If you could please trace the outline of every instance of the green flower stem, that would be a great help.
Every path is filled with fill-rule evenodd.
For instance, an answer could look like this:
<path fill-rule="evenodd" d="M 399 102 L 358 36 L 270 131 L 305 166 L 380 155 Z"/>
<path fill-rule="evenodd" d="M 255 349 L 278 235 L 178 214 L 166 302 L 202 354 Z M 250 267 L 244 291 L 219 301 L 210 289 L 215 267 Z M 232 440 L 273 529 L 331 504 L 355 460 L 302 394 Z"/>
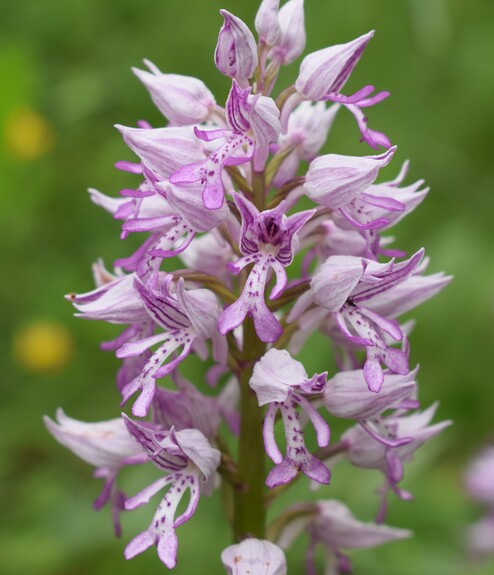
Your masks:
<path fill-rule="evenodd" d="M 303 185 L 305 181 L 305 177 L 295 177 L 283 185 L 279 190 L 272 198 L 266 207 L 269 209 L 273 209 L 287 197 L 290 192 Z"/>
<path fill-rule="evenodd" d="M 285 306 L 290 304 L 304 293 L 310 289 L 310 281 L 306 280 L 291 288 L 286 289 L 282 295 L 282 296 L 273 301 L 268 302 L 268 308 L 273 312 L 278 310 Z"/>
<path fill-rule="evenodd" d="M 252 191 L 250 186 L 246 179 L 244 178 L 237 167 L 233 166 L 229 166 L 225 168 L 227 172 L 234 182 L 243 193 L 252 194 Z"/>
<path fill-rule="evenodd" d="M 235 541 L 240 541 L 248 536 L 263 539 L 265 535 L 266 521 L 265 498 L 265 454 L 262 431 L 262 425 L 263 413 L 258 404 L 257 397 L 250 387 L 249 383 L 255 363 L 265 352 L 265 345 L 258 338 L 251 318 L 246 318 L 244 325 L 244 346 L 245 364 L 240 374 L 241 400 L 240 412 L 241 418 L 241 425 L 239 441 L 238 466 L 238 475 L 241 480 L 242 484 L 234 493 L 234 516 L 233 525 Z"/>
<path fill-rule="evenodd" d="M 254 203 L 259 211 L 262 212 L 265 208 L 265 197 L 266 189 L 265 176 L 265 172 L 256 172 L 252 164 L 253 197 Z"/>
<path fill-rule="evenodd" d="M 277 541 L 286 526 L 293 521 L 307 518 L 308 521 L 312 517 L 317 514 L 317 506 L 314 504 L 308 503 L 304 505 L 299 505 L 296 510 L 288 511 L 284 512 L 278 517 L 267 527 L 266 534 L 266 539 L 275 542 Z"/>

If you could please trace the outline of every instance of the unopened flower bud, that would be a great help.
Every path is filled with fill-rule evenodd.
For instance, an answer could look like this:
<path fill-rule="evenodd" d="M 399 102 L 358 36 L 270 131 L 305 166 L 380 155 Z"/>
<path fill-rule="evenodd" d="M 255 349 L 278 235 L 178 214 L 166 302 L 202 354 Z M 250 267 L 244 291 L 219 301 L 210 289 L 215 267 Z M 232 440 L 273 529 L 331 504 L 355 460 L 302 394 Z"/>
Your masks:
<path fill-rule="evenodd" d="M 224 23 L 219 34 L 215 54 L 215 62 L 217 67 L 222 73 L 231 78 L 235 78 L 240 84 L 244 85 L 249 78 L 251 78 L 257 65 L 257 46 L 254 38 L 251 32 L 244 22 L 232 14 L 225 10 L 219 10 L 224 18 Z"/>
<path fill-rule="evenodd" d="M 279 5 L 279 0 L 263 0 L 256 15 L 255 22 L 255 28 L 258 33 L 260 42 L 268 46 L 273 46 L 278 39 L 280 32 L 280 28 L 278 15 Z"/>
<path fill-rule="evenodd" d="M 312 53 L 305 57 L 300 68 L 300 73 L 295 84 L 298 93 L 311 100 L 322 100 L 327 99 L 328 94 L 339 91 L 343 87 L 361 56 L 367 44 L 375 33 L 372 31 L 346 44 L 332 46 Z"/>
<path fill-rule="evenodd" d="M 164 74 L 150 62 L 145 61 L 151 72 L 141 70 L 134 68 L 134 72 L 148 90 L 154 103 L 163 115 L 174 125 L 189 125 L 203 122 L 207 120 L 212 106 L 216 103 L 213 95 L 201 80 L 192 77 L 174 74 Z"/>
<path fill-rule="evenodd" d="M 376 179 L 380 169 L 390 163 L 396 148 L 392 147 L 383 154 L 378 156 L 355 157 L 330 154 L 316 158 L 311 164 L 308 171 L 304 188 L 307 195 L 315 202 L 330 208 L 335 209 L 345 205 L 367 189 Z"/>
<path fill-rule="evenodd" d="M 304 0 L 290 0 L 279 10 L 279 17 L 280 35 L 271 53 L 272 60 L 277 60 L 280 64 L 288 65 L 295 61 L 304 50 L 306 42 L 306 38 L 304 14 Z"/>

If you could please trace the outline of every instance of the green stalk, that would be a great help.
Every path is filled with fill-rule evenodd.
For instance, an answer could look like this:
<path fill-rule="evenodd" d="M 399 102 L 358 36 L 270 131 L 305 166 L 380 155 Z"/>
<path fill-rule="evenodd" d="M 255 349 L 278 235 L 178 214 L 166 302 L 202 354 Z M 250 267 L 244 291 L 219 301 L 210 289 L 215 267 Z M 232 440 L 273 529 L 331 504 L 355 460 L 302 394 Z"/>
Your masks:
<path fill-rule="evenodd" d="M 252 164 L 253 197 L 255 206 L 261 213 L 265 208 L 265 194 L 266 190 L 265 177 L 265 172 L 255 172 Z"/>
<path fill-rule="evenodd" d="M 247 537 L 264 538 L 266 525 L 265 494 L 265 454 L 262 431 L 262 425 L 263 413 L 258 404 L 257 397 L 248 384 L 256 361 L 265 352 L 265 345 L 258 338 L 251 318 L 246 318 L 244 325 L 244 345 L 245 365 L 240 375 L 241 397 L 241 405 L 240 409 L 241 425 L 239 441 L 238 472 L 242 485 L 236 489 L 234 496 L 234 513 L 233 528 L 235 541 L 240 541 Z"/>

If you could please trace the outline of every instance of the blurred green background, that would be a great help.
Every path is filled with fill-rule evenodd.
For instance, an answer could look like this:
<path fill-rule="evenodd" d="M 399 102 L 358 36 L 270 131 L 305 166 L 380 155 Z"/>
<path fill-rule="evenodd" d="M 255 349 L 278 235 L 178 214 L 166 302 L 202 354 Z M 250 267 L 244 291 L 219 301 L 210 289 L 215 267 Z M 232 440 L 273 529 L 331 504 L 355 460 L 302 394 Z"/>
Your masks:
<path fill-rule="evenodd" d="M 166 571 L 152 550 L 127 563 L 122 554 L 124 543 L 149 524 L 153 506 L 124 515 L 124 540 L 114 540 L 108 509 L 94 514 L 90 505 L 99 492 L 99 482 L 91 479 L 91 468 L 51 440 L 40 419 L 62 405 L 69 415 L 84 420 L 108 419 L 119 415 L 118 398 L 114 383 L 117 359 L 98 350 L 99 342 L 119 332 L 111 327 L 75 319 L 62 294 L 92 289 L 90 265 L 100 255 L 107 262 L 130 253 L 141 238 L 118 241 L 119 224 L 90 202 L 85 190 L 92 185 L 110 196 L 136 181 L 111 167 L 118 159 L 133 159 L 112 124 L 148 119 L 155 127 L 163 123 L 144 89 L 129 70 L 147 57 L 166 71 L 201 77 L 222 103 L 229 84 L 214 68 L 212 57 L 221 20 L 218 8 L 228 8 L 252 26 L 258 0 L 105 0 L 25 0 L 3 4 L 0 26 L 0 158 L 1 184 L 0 236 L 4 278 L 1 283 L 3 359 L 0 449 L 0 571 L 6 575 L 154 574 Z M 375 575 L 493 573 L 494 564 L 469 565 L 464 557 L 463 526 L 479 517 L 482 510 L 465 499 L 461 479 L 462 470 L 475 450 L 493 436 L 494 382 L 492 378 L 494 291 L 493 227 L 494 37 L 494 3 L 487 0 L 345 0 L 306 0 L 307 52 L 355 38 L 373 28 L 377 32 L 348 84 L 347 93 L 369 83 L 392 92 L 392 97 L 369 111 L 370 126 L 388 134 L 400 150 L 385 175 L 390 180 L 407 157 L 412 160 L 409 182 L 424 177 L 432 190 L 425 203 L 394 230 L 397 245 L 411 252 L 424 245 L 431 259 L 430 271 L 445 270 L 456 278 L 443 293 L 414 312 L 418 324 L 411 338 L 413 359 L 421 364 L 420 381 L 423 406 L 441 400 L 437 420 L 451 418 L 456 424 L 428 446 L 407 469 L 404 484 L 417 498 L 411 504 L 392 499 L 388 524 L 414 529 L 415 539 L 353 554 L 356 574 Z M 219 552 L 229 541 L 218 499 L 202 501 L 195 519 L 179 529 L 179 574 L 220 573 Z M 359 518 L 370 519 L 376 511 L 377 498 L 372 492 L 381 477 L 343 465 L 334 469 L 332 485 L 314 496 L 343 498 Z M 351 155 L 373 153 L 358 143 L 359 135 L 350 114 L 340 113 L 326 149 Z M 302 353 L 308 372 L 324 369 L 326 348 L 321 343 Z M 130 473 L 124 485 L 131 494 L 148 483 L 147 470 Z M 300 545 L 291 556 L 291 574 L 302 573 Z M 282 74 L 286 83 L 296 78 L 297 64 Z M 295 497 L 304 498 L 308 487 L 301 481 Z M 194 364 L 188 375 L 200 374 L 201 366 Z"/>

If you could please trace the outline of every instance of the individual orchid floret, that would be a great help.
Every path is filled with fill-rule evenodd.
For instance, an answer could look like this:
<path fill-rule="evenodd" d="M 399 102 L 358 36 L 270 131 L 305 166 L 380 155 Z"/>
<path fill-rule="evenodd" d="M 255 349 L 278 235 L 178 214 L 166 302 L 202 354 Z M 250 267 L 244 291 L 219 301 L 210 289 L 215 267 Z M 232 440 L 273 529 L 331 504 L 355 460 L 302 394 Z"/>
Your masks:
<path fill-rule="evenodd" d="M 45 416 L 44 420 L 48 429 L 59 442 L 85 461 L 98 468 L 107 468 L 114 469 L 122 466 L 123 462 L 140 453 L 136 448 L 135 444 L 129 436 L 123 421 L 119 419 L 90 423 L 81 421 L 68 417 L 61 408 L 56 411 L 57 422 L 52 421 L 49 417 Z"/>
<path fill-rule="evenodd" d="M 226 117 L 229 129 L 219 129 L 210 131 L 195 129 L 196 137 L 207 142 L 218 140 L 225 141 L 222 145 L 209 155 L 206 160 L 194 164 L 187 163 L 179 169 L 169 179 L 174 184 L 200 182 L 203 187 L 202 197 L 206 208 L 213 210 L 219 209 L 223 204 L 225 192 L 223 178 L 224 167 L 244 164 L 252 159 L 255 171 L 263 171 L 269 152 L 269 145 L 277 140 L 280 131 L 279 110 L 271 98 L 258 95 L 252 96 L 250 87 L 242 89 L 234 79 L 226 107 Z"/>
<path fill-rule="evenodd" d="M 155 105 L 172 125 L 181 126 L 206 122 L 215 108 L 215 100 L 213 95 L 201 80 L 192 77 L 173 74 L 164 74 L 151 62 L 143 60 L 150 72 L 134 68 L 133 71 L 148 90 Z"/>
<path fill-rule="evenodd" d="M 128 147 L 140 158 L 144 167 L 151 171 L 150 176 L 154 176 L 159 181 L 166 179 L 177 170 L 185 164 L 202 161 L 206 157 L 204 144 L 195 137 L 194 130 L 192 126 L 180 127 L 152 128 L 148 129 L 127 127 L 116 125 Z"/>
<path fill-rule="evenodd" d="M 226 362 L 226 342 L 218 334 L 216 326 L 221 310 L 214 294 L 207 289 L 185 290 L 182 279 L 178 281 L 175 293 L 173 293 L 172 275 L 168 275 L 158 286 L 144 284 L 139 278 L 135 280 L 134 286 L 150 317 L 157 327 L 161 327 L 164 331 L 146 338 L 125 343 L 117 350 L 117 358 L 137 357 L 156 344 L 160 344 L 146 363 L 141 373 L 122 390 L 123 401 L 126 401 L 139 390 L 140 394 L 134 405 L 132 411 L 135 416 L 142 417 L 147 414 L 156 389 L 156 380 L 172 372 L 187 356 L 195 345 L 197 351 L 205 351 L 203 342 L 207 339 L 213 339 L 213 356 L 220 362 Z M 167 359 L 180 349 L 180 353 L 170 361 Z"/>
<path fill-rule="evenodd" d="M 411 276 L 420 264 L 424 252 L 421 250 L 407 260 L 397 263 L 393 260 L 385 265 L 362 258 L 347 256 L 332 256 L 321 266 L 313 278 L 311 284 L 312 296 L 315 303 L 334 313 L 337 324 L 344 336 L 351 342 L 365 347 L 367 354 L 363 373 L 370 390 L 379 393 L 385 377 L 380 363 L 384 363 L 394 374 L 406 375 L 409 371 L 407 355 L 404 351 L 387 346 L 384 333 L 396 342 L 403 341 L 403 333 L 398 323 L 376 312 L 373 307 L 373 298 L 387 292 Z"/>
<path fill-rule="evenodd" d="M 71 293 L 65 296 L 74 306 L 78 310 L 77 317 L 88 319 L 105 321 L 116 324 L 126 324 L 143 323 L 150 320 L 146 309 L 136 292 L 134 286 L 135 274 L 119 275 L 111 281 L 101 285 L 92 291 L 81 294 Z"/>
<path fill-rule="evenodd" d="M 345 84 L 362 55 L 368 43 L 375 33 L 372 31 L 352 41 L 345 44 L 328 47 L 307 55 L 301 63 L 300 72 L 295 85 L 297 92 L 307 99 L 314 101 L 325 100 L 329 95 L 338 93 Z"/>
<path fill-rule="evenodd" d="M 298 247 L 297 233 L 314 213 L 314 209 L 288 216 L 284 215 L 284 202 L 280 203 L 277 207 L 260 213 L 254 205 L 242 196 L 235 194 L 234 199 L 242 218 L 242 226 L 240 250 L 244 257 L 228 265 L 232 273 L 237 274 L 249 264 L 254 264 L 245 284 L 244 290 L 237 301 L 224 310 L 217 326 L 221 334 L 226 334 L 241 324 L 247 315 L 252 316 L 258 337 L 265 342 L 274 342 L 282 334 L 282 327 L 274 315 L 268 308 L 265 301 L 265 291 L 271 268 L 276 276 L 276 283 L 270 294 L 270 299 L 275 299 L 281 295 L 287 285 L 287 276 L 284 268 L 291 264 Z"/>
<path fill-rule="evenodd" d="M 289 65 L 297 59 L 302 53 L 306 44 L 306 38 L 304 8 L 304 0 L 288 0 L 279 11 L 279 34 L 277 39 L 268 56 L 277 64 Z"/>
<path fill-rule="evenodd" d="M 379 394 L 372 393 L 365 382 L 363 371 L 359 370 L 342 371 L 328 381 L 324 393 L 324 405 L 332 415 L 339 418 L 357 420 L 367 432 L 377 440 L 391 447 L 396 447 L 410 442 L 413 438 L 403 437 L 397 437 L 396 426 L 390 425 L 380 415 L 388 409 L 415 409 L 419 407 L 418 402 L 414 399 L 417 386 L 415 382 L 418 367 L 407 375 L 399 375 L 388 373 L 384 374 L 384 381 Z"/>
<path fill-rule="evenodd" d="M 332 46 L 310 54 L 304 58 L 300 68 L 300 72 L 295 84 L 295 91 L 285 103 L 282 115 L 284 129 L 286 128 L 288 115 L 301 100 L 322 101 L 331 101 L 340 103 L 344 106 L 354 115 L 362 135 L 362 140 L 376 150 L 379 146 L 387 147 L 391 145 L 389 140 L 385 134 L 370 129 L 362 109 L 377 104 L 389 96 L 389 92 L 379 92 L 373 96 L 374 87 L 369 85 L 349 96 L 345 96 L 340 92 L 360 58 L 367 44 L 375 32 L 370 32 L 346 44 Z"/>
<path fill-rule="evenodd" d="M 300 416 L 296 409 L 298 404 L 311 421 L 316 431 L 318 446 L 323 447 L 328 445 L 330 437 L 329 426 L 305 396 L 320 394 L 325 388 L 327 373 L 317 374 L 309 378 L 301 363 L 293 359 L 287 351 L 272 348 L 256 363 L 250 383 L 251 388 L 256 392 L 260 406 L 268 405 L 263 428 L 264 442 L 267 454 L 276 464 L 267 477 L 266 484 L 270 487 L 288 483 L 301 471 L 307 476 L 319 483 L 328 484 L 330 479 L 330 472 L 315 456 L 310 453 L 305 445 Z M 274 438 L 274 426 L 278 409 L 281 413 L 285 430 L 286 444 L 286 453 L 283 458 Z"/>
<path fill-rule="evenodd" d="M 334 341 L 343 357 L 337 358 L 339 368 L 343 370 L 356 369 L 361 366 L 355 354 L 361 345 L 346 338 L 340 329 L 333 312 L 327 312 L 324 308 L 311 306 L 314 302 L 312 292 L 305 292 L 298 300 L 288 316 L 288 323 L 297 320 L 299 328 L 290 341 L 290 351 L 297 354 L 309 336 L 319 329 Z M 381 316 L 391 319 L 397 318 L 437 294 L 453 279 L 441 273 L 423 276 L 428 260 L 424 259 L 411 276 L 382 293 L 372 297 L 372 309 Z M 365 241 L 356 230 L 350 237 L 348 230 L 341 230 L 329 221 L 320 231 L 328 233 L 328 238 L 310 251 L 304 259 L 304 268 L 308 268 L 313 260 L 317 257 L 319 261 L 324 261 L 336 253 L 362 254 L 366 247 Z M 408 344 L 407 339 L 402 339 L 402 348 L 406 356 Z M 388 346 L 392 339 L 384 333 L 384 338 Z M 406 324 L 400 328 L 407 335 Z M 345 361 L 340 363 L 344 356 Z"/>
<path fill-rule="evenodd" d="M 228 575 L 287 575 L 287 569 L 286 560 L 282 550 L 272 542 L 263 540 L 249 538 L 242 541 L 241 543 L 229 546 L 221 553 L 221 559 Z"/>
<path fill-rule="evenodd" d="M 158 468 L 168 474 L 156 481 L 132 498 L 128 499 L 125 504 L 126 510 L 134 509 L 149 502 L 150 498 L 168 485 L 169 489 L 157 509 L 149 528 L 135 537 L 125 548 L 125 559 L 130 559 L 144 551 L 152 545 L 156 545 L 160 560 L 170 569 L 175 568 L 178 543 L 175 529 L 190 519 L 195 511 L 202 491 L 207 487 L 206 494 L 210 494 L 211 480 L 220 462 L 220 452 L 212 447 L 202 433 L 194 428 L 177 431 L 172 428 L 169 433 L 154 430 L 145 425 L 134 422 L 124 415 L 124 419 L 130 434 L 137 443 Z M 179 517 L 175 517 L 179 505 L 187 489 L 190 491 L 190 499 L 186 509 Z"/>
<path fill-rule="evenodd" d="M 312 161 L 305 179 L 304 190 L 308 197 L 318 204 L 335 210 L 344 207 L 358 198 L 367 198 L 364 194 L 377 177 L 381 168 L 388 165 L 396 151 L 396 147 L 388 149 L 384 154 L 376 156 L 355 157 L 332 154 L 321 156 Z M 368 201 L 373 201 L 371 196 Z"/>
<path fill-rule="evenodd" d="M 220 12 L 224 19 L 224 23 L 219 33 L 215 54 L 215 63 L 220 72 L 229 77 L 238 81 L 242 86 L 246 86 L 249 80 L 253 75 L 258 62 L 257 57 L 257 47 L 256 42 L 250 30 L 243 21 L 226 10 L 222 9 Z"/>
<path fill-rule="evenodd" d="M 275 186 L 280 187 L 296 175 L 301 160 L 312 162 L 327 139 L 328 134 L 340 105 L 334 105 L 327 109 L 323 102 L 312 103 L 303 101 L 290 116 L 287 132 L 280 136 L 278 154 L 286 154 L 273 180 Z"/>
<path fill-rule="evenodd" d="M 348 549 L 359 549 L 376 547 L 385 543 L 410 537 L 412 533 L 408 530 L 400 529 L 368 522 L 362 522 L 356 519 L 346 505 L 336 500 L 317 501 L 314 505 L 295 505 L 288 509 L 287 513 L 291 512 L 295 515 L 302 511 L 301 517 L 288 524 L 282 532 L 277 544 L 286 549 L 300 533 L 307 532 L 309 536 L 309 544 L 306 555 L 306 573 L 316 575 L 315 552 L 317 547 L 322 546 L 325 551 L 326 562 L 324 574 L 329 575 L 335 575 L 352 572 L 350 558 L 341 551 Z"/>
<path fill-rule="evenodd" d="M 255 27 L 258 34 L 260 43 L 270 47 L 274 45 L 278 39 L 280 32 L 279 18 L 278 14 L 279 10 L 279 0 L 263 0 L 260 5 L 255 18 Z"/>
<path fill-rule="evenodd" d="M 390 182 L 372 185 L 360 195 L 351 200 L 348 204 L 341 206 L 335 214 L 335 222 L 342 227 L 357 229 L 366 241 L 366 256 L 375 259 L 379 253 L 392 255 L 392 251 L 381 249 L 381 239 L 378 232 L 388 229 L 397 223 L 417 207 L 427 195 L 429 188 L 420 189 L 423 183 L 423 179 L 401 189 L 399 185 L 403 180 L 408 170 L 408 162 L 405 162 L 397 178 Z"/>
<path fill-rule="evenodd" d="M 391 430 L 394 446 L 387 441 L 383 441 L 382 433 L 378 435 L 374 432 L 359 425 L 351 428 L 343 434 L 342 440 L 346 446 L 346 451 L 349 461 L 357 467 L 381 470 L 385 476 L 386 483 L 383 493 L 382 503 L 377 520 L 382 521 L 386 512 L 386 500 L 388 491 L 392 490 L 402 499 L 408 500 L 413 497 L 410 493 L 399 488 L 399 484 L 403 478 L 404 474 L 403 463 L 411 460 L 415 451 L 426 442 L 431 439 L 451 424 L 451 421 L 446 421 L 433 425 L 429 425 L 438 407 L 438 402 L 424 411 L 405 415 L 403 411 L 399 409 L 390 415 L 381 417 L 378 424 L 381 430 Z M 407 437 L 407 441 L 399 441 Z"/>
<path fill-rule="evenodd" d="M 67 448 L 80 458 L 96 468 L 95 477 L 104 479 L 105 483 L 102 491 L 94 503 L 94 508 L 99 511 L 107 502 L 111 502 L 113 521 L 116 534 L 120 537 L 121 531 L 119 516 L 119 512 L 124 509 L 125 496 L 117 487 L 116 482 L 118 473 L 122 467 L 134 464 L 143 463 L 147 460 L 133 440 L 131 439 L 122 419 L 115 419 L 101 422 L 89 423 L 73 419 L 66 415 L 61 408 L 56 411 L 56 422 L 45 416 L 44 421 L 48 430 L 59 443 Z"/>

